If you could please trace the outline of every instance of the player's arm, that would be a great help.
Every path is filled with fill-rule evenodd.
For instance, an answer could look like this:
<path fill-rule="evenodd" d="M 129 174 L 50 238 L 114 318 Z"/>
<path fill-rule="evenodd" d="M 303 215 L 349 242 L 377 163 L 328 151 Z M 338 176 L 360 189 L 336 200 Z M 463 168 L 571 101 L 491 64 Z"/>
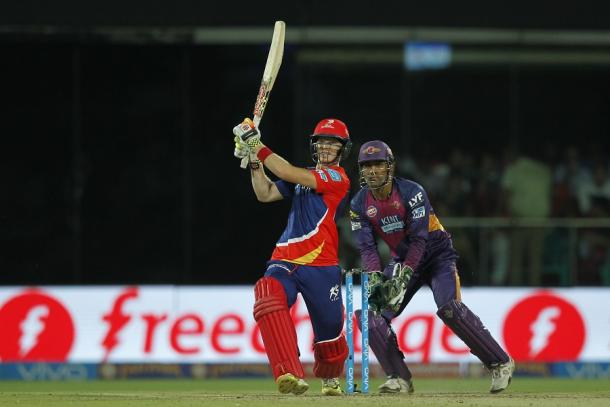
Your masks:
<path fill-rule="evenodd" d="M 251 154 L 248 145 L 244 143 L 239 135 L 240 130 L 233 130 L 236 135 L 234 139 L 235 145 L 234 156 L 240 159 L 249 158 L 249 165 L 251 172 L 251 180 L 254 192 L 257 198 L 260 202 L 271 202 L 283 199 L 283 196 L 274 182 L 270 180 L 266 174 L 262 165 L 255 155 Z"/>
<path fill-rule="evenodd" d="M 412 273 L 420 264 L 424 254 L 429 234 L 429 219 L 431 206 L 426 193 L 422 188 L 418 188 L 413 191 L 411 196 L 403 197 L 403 202 L 409 202 L 410 210 L 406 212 L 405 224 L 407 225 L 409 232 L 397 246 L 394 251 L 403 258 L 402 266 L 410 268 Z"/>
<path fill-rule="evenodd" d="M 264 161 L 264 166 L 268 168 L 274 175 L 283 180 L 291 183 L 298 184 L 315 189 L 317 188 L 317 179 L 310 170 L 294 166 L 276 153 L 272 153 L 266 157 Z M 261 144 L 262 147 L 257 150 L 255 148 L 256 153 L 266 147 Z"/>
<path fill-rule="evenodd" d="M 377 245 L 372 227 L 370 223 L 363 214 L 362 207 L 362 194 L 358 193 L 351 203 L 350 214 L 351 230 L 362 259 L 362 264 L 364 269 L 369 272 L 382 272 L 381 261 L 378 251 Z"/>
<path fill-rule="evenodd" d="M 256 162 L 250 162 L 251 174 L 251 178 L 253 189 L 257 198 L 261 202 L 271 202 L 283 199 L 283 196 L 278 189 L 275 183 L 269 179 L 264 170 L 263 166 Z"/>
<path fill-rule="evenodd" d="M 256 155 L 263 164 L 275 175 L 282 180 L 294 184 L 299 184 L 316 190 L 317 185 L 317 181 L 312 172 L 306 169 L 294 166 L 277 154 L 273 152 L 260 141 L 261 136 L 260 131 L 256 128 L 251 120 L 247 119 L 239 125 L 234 128 L 234 134 L 242 139 L 248 146 L 252 154 Z"/>

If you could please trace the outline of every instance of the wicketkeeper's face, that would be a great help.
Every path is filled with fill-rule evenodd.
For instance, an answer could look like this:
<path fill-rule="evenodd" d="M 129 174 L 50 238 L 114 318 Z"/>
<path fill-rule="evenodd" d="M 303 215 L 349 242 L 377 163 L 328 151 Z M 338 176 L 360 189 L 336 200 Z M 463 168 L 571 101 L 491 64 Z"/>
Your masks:
<path fill-rule="evenodd" d="M 368 186 L 372 189 L 379 188 L 386 184 L 388 180 L 391 176 L 392 166 L 388 162 L 384 160 L 385 161 L 370 161 L 362 163 L 360 167 L 361 175 L 364 180 Z"/>
<path fill-rule="evenodd" d="M 337 140 L 332 138 L 328 138 L 320 137 L 315 144 L 316 151 L 318 158 L 318 162 L 321 164 L 328 164 L 332 163 L 337 160 L 339 154 L 342 147 L 342 143 Z"/>

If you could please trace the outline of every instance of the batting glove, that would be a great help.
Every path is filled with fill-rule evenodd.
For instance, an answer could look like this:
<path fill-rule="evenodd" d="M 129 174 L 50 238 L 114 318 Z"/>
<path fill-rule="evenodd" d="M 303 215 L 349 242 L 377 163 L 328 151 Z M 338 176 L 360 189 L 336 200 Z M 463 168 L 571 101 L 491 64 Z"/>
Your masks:
<path fill-rule="evenodd" d="M 261 134 L 254 124 L 251 119 L 245 117 L 244 121 L 233 128 L 233 134 L 238 137 L 252 150 L 261 145 L 262 144 L 260 140 Z"/>
<path fill-rule="evenodd" d="M 250 149 L 246 143 L 242 141 L 241 137 L 236 135 L 234 138 L 235 146 L 234 152 L 234 156 L 239 159 L 242 159 L 246 157 L 250 154 Z"/>

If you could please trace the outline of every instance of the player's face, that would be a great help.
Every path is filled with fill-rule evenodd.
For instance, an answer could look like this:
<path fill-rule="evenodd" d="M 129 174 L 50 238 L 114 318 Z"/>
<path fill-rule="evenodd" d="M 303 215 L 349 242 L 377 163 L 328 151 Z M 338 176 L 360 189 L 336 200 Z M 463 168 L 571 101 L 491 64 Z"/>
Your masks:
<path fill-rule="evenodd" d="M 333 162 L 337 159 L 339 153 L 342 147 L 342 145 L 337 139 L 320 137 L 315 144 L 319 163 L 324 164 L 329 164 Z"/>
<path fill-rule="evenodd" d="M 390 174 L 391 169 L 387 161 L 370 161 L 361 164 L 361 174 L 368 186 L 373 189 L 378 188 L 384 185 L 387 181 Z"/>

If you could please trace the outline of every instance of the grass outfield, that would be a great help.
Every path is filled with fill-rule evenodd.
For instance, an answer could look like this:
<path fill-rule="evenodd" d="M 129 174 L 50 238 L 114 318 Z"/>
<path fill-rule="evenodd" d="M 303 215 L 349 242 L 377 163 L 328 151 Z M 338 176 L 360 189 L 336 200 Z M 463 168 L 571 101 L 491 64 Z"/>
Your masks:
<path fill-rule="evenodd" d="M 365 406 L 369 407 L 414 406 L 534 406 L 584 406 L 589 407 L 610 405 L 610 380 L 547 379 L 517 377 L 506 392 L 495 395 L 488 394 L 489 380 L 477 379 L 423 379 L 415 381 L 415 395 L 381 395 L 374 393 L 367 396 L 358 394 L 344 397 L 325 397 L 320 395 L 320 382 L 314 379 L 309 380 L 310 390 L 302 396 L 278 395 L 272 379 L 196 380 L 140 380 L 69 382 L 32 382 L 0 381 L 0 406 L 131 406 L 167 406 L 274 407 L 287 406 L 330 407 Z M 371 385 L 374 390 L 382 381 L 373 379 Z"/>

